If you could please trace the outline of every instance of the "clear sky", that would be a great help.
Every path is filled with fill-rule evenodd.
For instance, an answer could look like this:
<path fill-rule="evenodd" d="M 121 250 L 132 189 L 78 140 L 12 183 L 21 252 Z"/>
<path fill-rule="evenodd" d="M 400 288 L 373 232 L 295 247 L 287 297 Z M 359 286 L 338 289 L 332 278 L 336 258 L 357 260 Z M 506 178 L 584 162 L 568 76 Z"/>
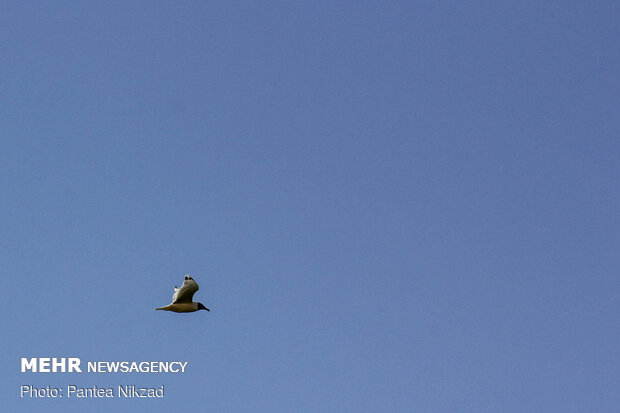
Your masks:
<path fill-rule="evenodd" d="M 124 2 L 4 2 L 0 16 L 0 259 L 4 281 L 0 389 L 2 410 L 16 412 L 202 411 L 209 412 L 611 412 L 620 406 L 620 323 L 619 118 L 620 8 L 617 1 L 540 1 Z M 185 374 L 21 374 L 20 357 L 79 357 L 85 361 L 188 360 Z M 164 400 L 100 399 L 19 399 L 19 385 L 166 386 Z M 173 289 L 189 272 L 201 286 L 195 297 L 213 310 L 188 314 L 152 311 L 170 302 Z"/>

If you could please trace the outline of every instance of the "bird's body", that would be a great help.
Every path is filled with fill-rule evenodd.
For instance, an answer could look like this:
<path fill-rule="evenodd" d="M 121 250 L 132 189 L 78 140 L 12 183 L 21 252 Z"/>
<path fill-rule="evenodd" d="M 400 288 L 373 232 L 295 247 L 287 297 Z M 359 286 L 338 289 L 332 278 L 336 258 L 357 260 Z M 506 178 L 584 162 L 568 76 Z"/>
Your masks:
<path fill-rule="evenodd" d="M 193 279 L 190 275 L 186 275 L 182 286 L 179 288 L 175 286 L 172 303 L 166 306 L 154 309 L 157 310 L 171 311 L 180 313 L 189 312 L 194 312 L 203 309 L 210 312 L 210 309 L 205 307 L 204 305 L 198 302 L 193 302 L 192 299 L 194 294 L 199 288 L 198 284 Z"/>

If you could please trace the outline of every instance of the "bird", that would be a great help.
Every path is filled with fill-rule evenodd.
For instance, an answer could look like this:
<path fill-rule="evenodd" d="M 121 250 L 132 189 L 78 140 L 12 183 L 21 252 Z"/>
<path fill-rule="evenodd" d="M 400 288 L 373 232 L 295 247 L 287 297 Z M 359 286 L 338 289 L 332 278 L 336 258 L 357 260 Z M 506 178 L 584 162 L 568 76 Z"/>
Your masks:
<path fill-rule="evenodd" d="M 192 312 L 202 310 L 211 311 L 200 302 L 193 302 L 192 299 L 195 292 L 199 289 L 198 285 L 190 275 L 186 275 L 183 284 L 179 289 L 176 285 L 174 288 L 174 292 L 171 304 L 158 308 L 154 308 L 157 310 L 171 311 L 179 313 Z"/>

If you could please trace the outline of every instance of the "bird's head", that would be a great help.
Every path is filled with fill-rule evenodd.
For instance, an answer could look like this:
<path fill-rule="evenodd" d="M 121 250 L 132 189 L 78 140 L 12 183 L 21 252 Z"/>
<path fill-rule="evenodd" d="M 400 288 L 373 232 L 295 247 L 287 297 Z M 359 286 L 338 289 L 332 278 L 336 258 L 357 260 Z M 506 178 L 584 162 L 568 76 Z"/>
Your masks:
<path fill-rule="evenodd" d="M 193 280 L 193 278 L 188 274 L 189 275 L 185 275 L 184 279 L 187 280 Z"/>
<path fill-rule="evenodd" d="M 210 311 L 210 309 L 206 307 L 201 303 L 197 303 L 198 310 L 203 310 Z"/>

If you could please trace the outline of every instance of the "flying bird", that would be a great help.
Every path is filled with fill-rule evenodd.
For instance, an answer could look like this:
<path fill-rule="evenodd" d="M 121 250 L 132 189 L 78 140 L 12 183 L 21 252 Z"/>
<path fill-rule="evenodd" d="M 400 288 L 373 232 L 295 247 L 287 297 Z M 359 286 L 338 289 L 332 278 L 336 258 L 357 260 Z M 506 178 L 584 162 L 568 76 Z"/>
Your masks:
<path fill-rule="evenodd" d="M 201 302 L 193 302 L 192 299 L 194 294 L 199 288 L 198 284 L 193 279 L 190 275 L 186 275 L 182 286 L 179 288 L 175 285 L 172 303 L 166 306 L 154 309 L 157 310 L 171 311 L 180 313 L 189 312 L 194 312 L 200 310 L 210 311 L 210 309 L 205 307 Z"/>

